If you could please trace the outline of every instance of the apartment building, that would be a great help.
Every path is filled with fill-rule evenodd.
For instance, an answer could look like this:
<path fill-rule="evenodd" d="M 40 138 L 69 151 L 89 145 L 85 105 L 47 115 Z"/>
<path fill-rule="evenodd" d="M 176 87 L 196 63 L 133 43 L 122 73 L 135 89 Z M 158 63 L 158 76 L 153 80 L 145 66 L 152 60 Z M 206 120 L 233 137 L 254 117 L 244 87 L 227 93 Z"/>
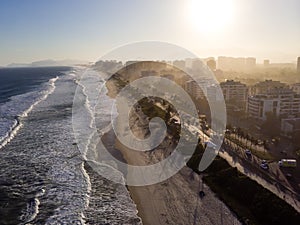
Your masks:
<path fill-rule="evenodd" d="M 244 107 L 246 103 L 248 94 L 248 89 L 246 85 L 238 81 L 230 80 L 226 80 L 225 82 L 221 82 L 220 85 L 223 92 L 224 98 L 227 103 L 234 103 L 241 104 L 243 105 L 239 105 Z"/>
<path fill-rule="evenodd" d="M 247 107 L 247 111 L 250 117 L 265 120 L 267 119 L 267 113 L 271 112 L 272 113 L 277 116 L 286 117 L 293 116 L 297 116 L 300 112 L 300 95 L 296 94 L 291 90 L 287 90 L 284 92 L 280 91 L 267 94 L 261 94 L 248 97 Z"/>
<path fill-rule="evenodd" d="M 249 87 L 249 94 L 250 96 L 255 95 L 264 94 L 268 94 L 273 92 L 277 92 L 281 89 L 285 89 L 288 88 L 288 85 L 279 81 L 267 80 L 261 82 L 254 84 L 255 85 Z"/>
<path fill-rule="evenodd" d="M 300 94 L 300 83 L 297 83 L 290 85 L 290 87 L 292 90 L 293 91 L 297 94 Z"/>

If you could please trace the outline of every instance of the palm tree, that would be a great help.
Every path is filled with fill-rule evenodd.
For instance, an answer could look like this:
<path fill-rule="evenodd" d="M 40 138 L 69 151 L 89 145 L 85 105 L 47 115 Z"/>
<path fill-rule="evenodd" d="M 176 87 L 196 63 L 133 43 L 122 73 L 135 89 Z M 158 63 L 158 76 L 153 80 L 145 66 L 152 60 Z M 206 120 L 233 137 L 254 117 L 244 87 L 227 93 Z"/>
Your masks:
<path fill-rule="evenodd" d="M 264 140 L 263 143 L 264 151 L 268 150 L 268 145 L 266 140 Z"/>
<path fill-rule="evenodd" d="M 249 136 L 250 143 L 250 147 L 248 148 L 252 148 L 253 142 L 254 144 L 258 141 L 252 136 Z"/>
<path fill-rule="evenodd" d="M 248 147 L 248 143 L 249 141 L 251 145 L 251 141 L 250 138 L 251 138 L 248 133 L 245 134 L 246 142 L 246 147 Z"/>
<path fill-rule="evenodd" d="M 237 139 L 237 128 L 235 127 L 234 126 L 232 132 L 234 135 L 234 139 Z"/>
<path fill-rule="evenodd" d="M 239 126 L 236 130 L 237 135 L 240 140 L 241 136 L 242 131 L 240 127 Z"/>
<path fill-rule="evenodd" d="M 245 136 L 247 135 L 245 133 L 241 128 L 240 133 L 241 141 L 242 143 L 243 139 L 247 138 Z"/>
<path fill-rule="evenodd" d="M 233 131 L 233 128 L 231 124 L 227 124 L 229 125 L 226 125 L 226 129 L 231 131 L 232 129 Z"/>

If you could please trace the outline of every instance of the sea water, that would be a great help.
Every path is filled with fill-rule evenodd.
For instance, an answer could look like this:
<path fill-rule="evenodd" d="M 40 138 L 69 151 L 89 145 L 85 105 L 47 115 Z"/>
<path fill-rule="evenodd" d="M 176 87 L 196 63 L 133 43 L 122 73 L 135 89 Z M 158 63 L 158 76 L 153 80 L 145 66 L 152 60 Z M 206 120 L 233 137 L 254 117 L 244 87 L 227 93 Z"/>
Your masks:
<path fill-rule="evenodd" d="M 87 110 L 82 112 L 82 119 L 93 126 L 93 117 L 87 116 L 86 112 L 93 110 L 93 105 L 88 97 L 93 98 L 91 93 L 84 91 L 84 82 L 80 82 L 80 78 L 85 68 L 20 68 L 18 69 L 4 69 L 0 70 L 1 83 L 0 88 L 0 203 L 0 224 L 140 224 L 136 209 L 125 186 L 111 182 L 93 171 L 85 161 L 86 156 L 79 150 L 78 145 L 86 143 L 86 148 L 96 147 L 87 142 L 78 143 L 74 138 L 72 122 L 72 111 L 74 94 L 80 83 L 82 92 L 81 99 Z M 104 125 L 108 124 L 110 118 L 104 115 L 102 120 Z M 99 85 L 104 81 L 99 79 Z"/>

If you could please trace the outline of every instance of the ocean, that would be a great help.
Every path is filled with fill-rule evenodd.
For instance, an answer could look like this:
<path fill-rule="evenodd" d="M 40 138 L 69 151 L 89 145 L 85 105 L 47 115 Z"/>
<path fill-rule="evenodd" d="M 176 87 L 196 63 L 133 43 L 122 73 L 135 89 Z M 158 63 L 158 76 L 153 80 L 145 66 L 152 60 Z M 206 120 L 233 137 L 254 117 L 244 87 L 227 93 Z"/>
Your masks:
<path fill-rule="evenodd" d="M 79 142 L 74 136 L 72 121 L 72 110 L 74 95 L 79 85 L 80 98 L 87 111 L 77 112 L 77 117 L 92 121 L 94 118 L 86 117 L 85 113 L 92 110 L 93 105 L 89 104 L 89 96 L 94 93 L 85 92 L 84 82 L 80 84 L 80 78 L 85 68 L 52 67 L 54 68 L 18 68 L 0 69 L 0 224 L 119 224 L 141 224 L 135 205 L 131 199 L 125 185 L 116 184 L 102 177 L 91 169 L 85 162 L 86 156 L 77 147 L 89 149 L 91 143 Z M 104 115 L 98 121 L 106 127 L 110 118 Z M 97 85 L 101 85 L 104 81 L 99 79 Z"/>

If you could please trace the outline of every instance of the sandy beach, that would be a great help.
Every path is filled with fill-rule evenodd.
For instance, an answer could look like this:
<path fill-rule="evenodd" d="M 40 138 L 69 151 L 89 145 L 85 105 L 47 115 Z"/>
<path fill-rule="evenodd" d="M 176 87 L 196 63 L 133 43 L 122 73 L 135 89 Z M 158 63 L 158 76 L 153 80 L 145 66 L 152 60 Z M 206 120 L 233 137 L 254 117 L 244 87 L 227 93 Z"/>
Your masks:
<path fill-rule="evenodd" d="M 192 173 L 190 169 L 185 166 L 181 171 L 172 177 L 165 181 L 157 184 L 137 187 L 133 186 L 128 186 L 133 201 L 137 204 L 138 214 L 142 219 L 143 224 L 147 225 L 160 224 L 183 224 L 181 225 L 192 224 L 241 224 L 237 219 L 233 212 L 231 212 L 225 204 L 217 198 L 213 192 L 201 181 L 199 175 Z M 121 151 L 126 161 L 130 164 L 137 164 L 150 163 L 149 157 L 147 153 L 129 150 L 117 141 L 115 147 Z M 199 196 L 199 191 L 204 189 L 205 196 L 202 200 Z"/>
<path fill-rule="evenodd" d="M 128 186 L 131 197 L 137 206 L 138 212 L 138 216 L 141 217 L 143 224 L 147 225 L 174 224 L 178 225 L 195 224 L 209 225 L 212 224 L 225 224 L 229 225 L 236 224 L 241 224 L 234 213 L 221 201 L 217 198 L 213 192 L 204 184 L 199 176 L 191 171 L 188 167 L 185 167 L 172 177 L 160 183 L 146 186 Z M 115 139 L 114 144 L 107 144 L 114 148 L 110 151 L 121 153 L 123 159 L 130 165 L 149 165 L 157 162 L 169 155 L 174 148 L 171 137 L 159 146 L 153 151 L 142 152 L 133 150 L 125 146 L 117 140 L 112 131 L 105 135 L 104 142 L 109 139 L 111 143 Z M 130 120 L 131 129 L 134 135 L 140 138 L 144 138 L 148 130 L 148 125 L 145 121 L 146 117 L 137 111 L 131 115 Z M 118 92 L 114 82 L 106 82 L 109 97 L 114 97 Z M 201 189 L 205 192 L 205 197 L 201 199 L 198 194 Z M 171 141 L 171 147 L 169 145 Z"/>
<path fill-rule="evenodd" d="M 138 211 L 138 216 L 142 218 L 142 222 L 146 225 L 161 224 L 180 224 L 184 225 L 189 224 L 231 224 L 241 224 L 234 215 L 223 202 L 218 199 L 215 195 L 207 186 L 203 184 L 198 175 L 194 173 L 188 168 L 184 167 L 181 171 L 172 177 L 165 181 L 157 184 L 145 186 L 128 186 L 132 200 L 136 203 Z M 116 139 L 114 148 L 121 152 L 126 162 L 132 165 L 147 165 L 155 163 L 168 155 L 165 146 L 160 147 L 151 152 L 141 152 L 132 150 L 122 144 Z M 136 123 L 133 129 L 136 132 L 144 133 L 144 127 L 140 124 Z M 206 195 L 202 200 L 199 196 L 199 191 L 203 189 Z"/>

